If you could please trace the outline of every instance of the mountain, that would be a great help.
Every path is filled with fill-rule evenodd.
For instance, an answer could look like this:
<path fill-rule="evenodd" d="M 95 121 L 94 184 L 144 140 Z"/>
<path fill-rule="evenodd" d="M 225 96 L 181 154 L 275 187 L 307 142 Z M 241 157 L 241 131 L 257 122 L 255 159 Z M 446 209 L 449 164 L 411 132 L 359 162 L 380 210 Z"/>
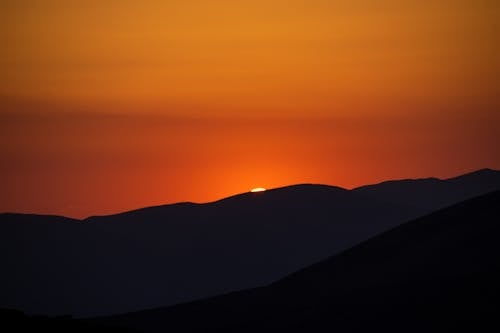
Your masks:
<path fill-rule="evenodd" d="M 20 309 L 28 313 L 40 313 L 54 315 L 70 314 L 84 316 L 118 313 L 183 302 L 236 290 L 263 285 L 348 247 L 396 224 L 409 217 L 406 209 L 390 203 L 380 202 L 340 188 L 318 185 L 299 185 L 258 193 L 247 193 L 208 204 L 184 203 L 143 209 L 110 216 L 94 217 L 81 221 L 76 221 L 44 216 L 5 214 L 0 217 L 0 259 L 4 266 L 0 279 L 0 307 Z"/>
<path fill-rule="evenodd" d="M 422 213 L 429 213 L 469 198 L 500 189 L 500 172 L 495 170 L 487 169 L 482 169 L 456 177 L 443 180 L 436 178 L 415 179 L 388 181 L 377 184 L 364 186 L 353 189 L 354 192 L 386 201 L 414 208 L 418 210 Z"/>
<path fill-rule="evenodd" d="M 402 202 L 388 196 L 365 193 L 360 189 L 350 191 L 332 186 L 303 184 L 256 193 L 245 193 L 207 204 L 182 203 L 141 209 L 109 216 L 92 217 L 81 221 L 60 217 L 23 214 L 0 214 L 0 261 L 3 265 L 0 277 L 0 307 L 19 309 L 31 314 L 90 316 L 127 312 L 185 302 L 238 290 L 263 286 L 297 270 L 324 259 L 404 222 L 426 213 L 435 189 L 431 188 L 421 200 Z M 475 192 L 486 191 L 497 184 L 499 171 L 484 171 L 462 176 L 459 184 L 478 183 Z M 466 199 L 473 192 L 456 190 L 450 193 L 447 200 L 457 200 L 459 192 Z M 442 205 L 441 197 L 436 197 L 435 207 Z M 406 191 L 418 191 L 409 186 Z M 443 184 L 455 180 L 443 180 Z"/>
<path fill-rule="evenodd" d="M 370 331 L 401 332 L 499 331 L 498 315 L 500 307 L 500 242 L 500 190 L 461 203 L 397 227 L 328 259 L 296 272 L 266 287 L 247 290 L 175 306 L 91 320 L 96 323 L 131 328 L 144 332 L 358 332 Z"/>

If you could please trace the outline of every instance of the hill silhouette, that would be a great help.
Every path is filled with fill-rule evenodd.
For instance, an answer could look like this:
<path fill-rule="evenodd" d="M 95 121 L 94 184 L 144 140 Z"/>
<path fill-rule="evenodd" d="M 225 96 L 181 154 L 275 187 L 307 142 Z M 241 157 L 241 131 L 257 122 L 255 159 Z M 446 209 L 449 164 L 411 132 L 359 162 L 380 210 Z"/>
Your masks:
<path fill-rule="evenodd" d="M 500 172 L 492 169 L 482 169 L 467 174 L 456 177 L 443 180 L 436 178 L 413 179 L 390 181 L 383 182 L 378 184 L 364 186 L 353 189 L 353 191 L 382 200 L 417 208 L 422 212 L 429 213 L 437 209 L 445 207 L 469 198 L 500 189 Z"/>
<path fill-rule="evenodd" d="M 500 190 L 447 208 L 405 224 L 319 263 L 296 272 L 266 287 L 247 290 L 175 306 L 97 319 L 90 322 L 133 328 L 146 332 L 306 332 L 360 332 L 365 331 L 406 332 L 497 331 L 500 326 L 498 319 L 500 304 L 500 244 L 497 240 L 500 236 Z"/>
<path fill-rule="evenodd" d="M 182 203 L 141 209 L 114 215 L 89 218 L 81 221 L 61 217 L 23 214 L 0 214 L 0 261 L 4 264 L 0 280 L 0 307 L 20 309 L 29 313 L 57 315 L 93 316 L 127 312 L 190 301 L 227 292 L 266 285 L 292 272 L 324 259 L 426 212 L 436 187 L 430 187 L 426 196 L 420 194 L 412 205 L 392 199 L 388 196 L 365 193 L 359 189 L 351 191 L 332 186 L 303 184 L 256 193 L 245 193 L 207 204 Z M 483 170 L 457 178 L 438 182 L 445 187 L 449 181 L 474 190 L 460 191 L 455 187 L 444 193 L 433 204 L 436 209 L 450 200 L 465 199 L 495 186 L 500 189 L 500 171 Z M 406 186 L 406 192 L 417 191 L 410 186 Z M 423 205 L 417 199 L 421 196 L 426 201 Z"/>

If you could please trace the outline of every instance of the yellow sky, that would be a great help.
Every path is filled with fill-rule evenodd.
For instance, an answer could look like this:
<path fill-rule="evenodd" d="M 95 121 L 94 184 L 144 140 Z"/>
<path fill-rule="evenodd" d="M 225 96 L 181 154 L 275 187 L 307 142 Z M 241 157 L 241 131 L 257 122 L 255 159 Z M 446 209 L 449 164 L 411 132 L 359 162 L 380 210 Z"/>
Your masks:
<path fill-rule="evenodd" d="M 328 114 L 365 98 L 367 104 L 350 108 L 350 112 L 368 110 L 370 102 L 374 103 L 426 101 L 453 104 L 455 99 L 498 102 L 500 79 L 499 28 L 500 6 L 497 1 L 333 1 L 319 0 L 297 1 L 264 0 L 242 1 L 89 1 L 19 0 L 2 2 L 1 9 L 0 95 L 73 101 L 120 102 L 137 103 L 137 109 L 143 110 L 144 102 L 165 112 L 226 113 L 248 108 L 253 113 L 283 112 Z"/>

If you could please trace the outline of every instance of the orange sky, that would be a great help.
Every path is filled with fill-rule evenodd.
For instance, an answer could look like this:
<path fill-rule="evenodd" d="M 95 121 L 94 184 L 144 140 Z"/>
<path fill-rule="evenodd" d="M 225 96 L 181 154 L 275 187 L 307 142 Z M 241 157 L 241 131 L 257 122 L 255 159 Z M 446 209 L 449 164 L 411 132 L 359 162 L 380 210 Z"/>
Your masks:
<path fill-rule="evenodd" d="M 272 187 L 305 182 L 325 183 L 349 187 L 390 178 L 434 176 L 447 177 L 484 167 L 500 169 L 500 43 L 500 5 L 497 1 L 431 0 L 415 1 L 239 0 L 119 1 L 19 0 L 0 2 L 0 211 L 52 213 L 81 217 L 176 201 L 210 201 L 259 186 Z"/>

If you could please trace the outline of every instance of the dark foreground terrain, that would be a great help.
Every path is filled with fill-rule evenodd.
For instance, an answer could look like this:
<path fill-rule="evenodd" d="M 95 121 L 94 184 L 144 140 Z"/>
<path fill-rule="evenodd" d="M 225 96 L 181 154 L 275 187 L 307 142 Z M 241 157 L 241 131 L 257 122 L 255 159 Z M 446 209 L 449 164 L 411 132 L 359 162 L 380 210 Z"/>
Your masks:
<path fill-rule="evenodd" d="M 350 190 L 332 186 L 305 184 L 286 187 L 259 193 L 245 193 L 208 204 L 184 203 L 146 208 L 114 215 L 77 220 L 61 217 L 24 214 L 0 214 L 0 308 L 18 309 L 30 314 L 57 316 L 70 314 L 76 317 L 93 317 L 130 312 L 182 303 L 239 290 L 264 286 L 298 270 L 325 259 L 403 223 L 444 207 L 500 188 L 500 171 L 485 169 L 443 181 L 435 178 L 391 181 Z M 431 240 L 439 236 L 428 230 Z M 474 231 L 473 221 L 468 221 L 470 230 Z"/>
<path fill-rule="evenodd" d="M 102 333 L 106 332 L 113 333 L 118 333 L 137 332 L 134 330 L 130 330 L 122 328 L 117 328 L 76 320 L 69 316 L 52 317 L 37 315 L 28 315 L 18 310 L 6 309 L 0 309 L 0 331 L 5 332 L 37 332 L 60 333 L 66 333 L 70 332 L 75 333 L 84 333 L 91 332 Z"/>
<path fill-rule="evenodd" d="M 82 320 L 65 317 L 28 316 L 19 311 L 0 310 L 0 323 L 2 331 L 97 332 L 367 332 L 498 332 L 500 328 L 500 241 L 500 190 L 460 203 L 395 228 L 328 259 L 298 271 L 266 287 L 250 289 L 179 305 L 113 316 Z"/>
<path fill-rule="evenodd" d="M 95 324 L 134 328 L 144 332 L 391 332 L 497 332 L 500 327 L 500 192 L 496 191 L 458 204 L 405 224 L 328 259 L 304 269 L 266 287 L 242 291 L 186 304 L 91 320 Z"/>

